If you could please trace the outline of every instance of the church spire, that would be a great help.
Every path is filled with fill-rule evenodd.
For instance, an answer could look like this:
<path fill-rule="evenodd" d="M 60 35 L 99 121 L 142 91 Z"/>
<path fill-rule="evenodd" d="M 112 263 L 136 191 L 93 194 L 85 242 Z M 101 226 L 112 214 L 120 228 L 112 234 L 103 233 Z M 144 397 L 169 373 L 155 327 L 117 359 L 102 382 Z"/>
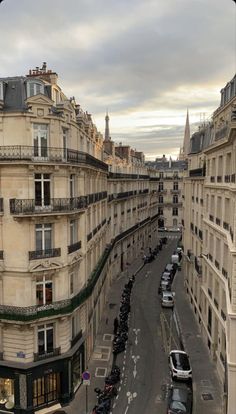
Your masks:
<path fill-rule="evenodd" d="M 189 113 L 187 109 L 187 113 L 185 127 L 184 135 L 183 150 L 183 154 L 185 158 L 186 158 L 189 152 L 190 146 L 190 132 L 189 117 Z"/>
<path fill-rule="evenodd" d="M 109 120 L 108 111 L 106 112 L 105 121 L 105 141 L 109 141 L 110 139 L 109 123 Z"/>

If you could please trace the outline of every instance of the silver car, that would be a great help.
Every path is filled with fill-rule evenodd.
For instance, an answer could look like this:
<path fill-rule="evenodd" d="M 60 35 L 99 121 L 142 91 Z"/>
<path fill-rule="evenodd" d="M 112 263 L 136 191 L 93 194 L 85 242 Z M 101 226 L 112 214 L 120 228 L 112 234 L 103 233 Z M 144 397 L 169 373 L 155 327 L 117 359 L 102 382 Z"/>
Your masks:
<path fill-rule="evenodd" d="M 174 297 L 173 292 L 169 291 L 164 291 L 162 292 L 161 303 L 162 307 L 171 308 L 175 307 L 174 306 Z"/>

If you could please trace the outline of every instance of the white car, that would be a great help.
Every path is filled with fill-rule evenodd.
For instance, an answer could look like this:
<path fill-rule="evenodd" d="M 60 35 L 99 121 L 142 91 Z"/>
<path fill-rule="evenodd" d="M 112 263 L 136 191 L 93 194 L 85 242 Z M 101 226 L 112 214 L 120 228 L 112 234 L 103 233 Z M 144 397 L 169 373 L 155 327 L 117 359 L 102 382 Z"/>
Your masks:
<path fill-rule="evenodd" d="M 192 378 L 192 370 L 190 364 L 189 357 L 187 353 L 181 350 L 172 350 L 169 355 L 169 365 L 171 373 L 172 379 L 176 379 L 189 380 Z"/>
<path fill-rule="evenodd" d="M 174 296 L 173 292 L 167 291 L 163 291 L 162 293 L 161 302 L 161 306 L 167 308 L 173 308 L 174 306 Z"/>

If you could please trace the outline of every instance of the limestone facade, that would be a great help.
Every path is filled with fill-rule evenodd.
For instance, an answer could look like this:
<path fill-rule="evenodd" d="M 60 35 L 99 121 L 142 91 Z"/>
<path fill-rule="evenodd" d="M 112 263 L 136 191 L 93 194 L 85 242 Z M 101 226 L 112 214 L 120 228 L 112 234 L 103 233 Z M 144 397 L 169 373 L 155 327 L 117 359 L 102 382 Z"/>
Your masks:
<path fill-rule="evenodd" d="M 190 138 L 190 152 L 188 156 L 188 170 L 185 174 L 184 181 L 183 240 L 185 256 L 185 274 L 186 288 L 189 296 L 204 339 L 208 347 L 210 356 L 215 363 L 217 370 L 224 385 L 225 395 L 225 413 L 230 414 L 235 413 L 236 399 L 235 391 L 236 387 L 236 262 L 236 220 L 235 199 L 236 145 L 236 76 L 221 90 L 221 103 L 219 107 L 214 113 L 210 122 L 201 126 L 197 132 Z"/>

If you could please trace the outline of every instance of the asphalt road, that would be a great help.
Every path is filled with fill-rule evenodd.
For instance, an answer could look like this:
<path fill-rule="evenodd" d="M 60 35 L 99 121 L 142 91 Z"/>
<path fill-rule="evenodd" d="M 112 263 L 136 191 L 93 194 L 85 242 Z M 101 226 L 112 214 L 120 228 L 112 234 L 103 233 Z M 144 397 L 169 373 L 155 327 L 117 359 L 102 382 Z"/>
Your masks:
<path fill-rule="evenodd" d="M 162 309 L 160 303 L 160 297 L 158 294 L 158 288 L 161 274 L 164 269 L 166 264 L 170 262 L 171 255 L 177 244 L 179 234 L 169 234 L 168 242 L 152 263 L 146 264 L 140 273 L 136 276 L 136 280 L 132 291 L 131 306 L 131 311 L 129 321 L 129 337 L 127 343 L 126 351 L 117 355 L 117 363 L 122 369 L 122 379 L 120 384 L 118 397 L 114 401 L 112 414 L 146 414 L 155 413 L 162 414 L 166 413 L 166 398 L 168 387 L 171 382 L 168 366 L 168 355 L 169 349 L 178 346 L 178 340 L 173 319 L 173 315 L 170 309 Z M 160 233 L 158 237 L 163 237 L 165 234 Z M 172 333 L 170 337 L 170 329 Z"/>

